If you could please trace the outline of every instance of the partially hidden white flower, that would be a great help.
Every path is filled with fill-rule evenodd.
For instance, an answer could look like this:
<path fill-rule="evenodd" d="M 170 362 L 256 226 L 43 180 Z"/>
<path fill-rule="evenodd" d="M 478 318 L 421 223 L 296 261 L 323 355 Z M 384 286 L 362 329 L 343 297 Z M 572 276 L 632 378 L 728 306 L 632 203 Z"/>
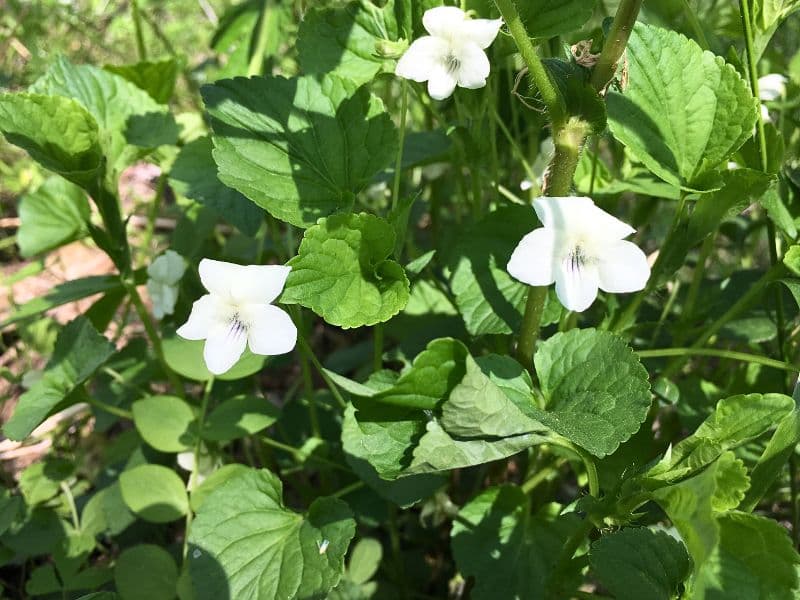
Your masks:
<path fill-rule="evenodd" d="M 502 24 L 502 19 L 472 19 L 458 7 L 441 6 L 427 10 L 423 16 L 423 25 L 429 34 L 414 41 L 399 60 L 395 72 L 400 77 L 420 82 L 428 81 L 428 92 L 433 99 L 442 100 L 451 96 L 457 85 L 464 88 L 475 89 L 485 86 L 490 72 L 490 63 L 484 50 L 489 47 L 496 37 Z"/>
<path fill-rule="evenodd" d="M 764 76 L 758 79 L 759 93 L 759 98 L 762 103 L 760 108 L 763 121 L 771 121 L 768 107 L 763 103 L 778 100 L 786 95 L 788 79 L 784 75 L 772 73 Z"/>
<path fill-rule="evenodd" d="M 177 330 L 179 336 L 192 340 L 206 340 L 203 356 L 207 367 L 213 374 L 221 374 L 227 371 L 238 361 L 248 344 L 253 353 L 263 355 L 275 355 L 287 353 L 295 347 L 297 336 L 297 329 L 288 314 L 281 309 L 271 304 L 282 292 L 291 267 L 276 265 L 251 265 L 245 266 L 203 258 L 199 265 L 199 272 L 202 283 L 209 293 L 194 302 L 189 320 Z"/>
<path fill-rule="evenodd" d="M 596 298 L 599 289 L 613 294 L 643 290 L 650 275 L 650 269 L 644 252 L 631 242 L 622 239 L 636 232 L 633 228 L 597 207 L 589 197 L 539 197 L 534 200 L 533 206 L 543 226 L 524 236 L 514 251 L 507 266 L 508 271 L 515 279 L 532 286 L 547 286 L 555 282 L 557 297 L 567 309 L 578 312 L 586 310 Z"/>
<path fill-rule="evenodd" d="M 147 267 L 148 279 L 146 286 L 152 303 L 154 316 L 158 319 L 162 319 L 166 315 L 173 314 L 179 291 L 178 284 L 186 270 L 186 261 L 181 255 L 172 250 L 168 250 L 158 257 Z"/>

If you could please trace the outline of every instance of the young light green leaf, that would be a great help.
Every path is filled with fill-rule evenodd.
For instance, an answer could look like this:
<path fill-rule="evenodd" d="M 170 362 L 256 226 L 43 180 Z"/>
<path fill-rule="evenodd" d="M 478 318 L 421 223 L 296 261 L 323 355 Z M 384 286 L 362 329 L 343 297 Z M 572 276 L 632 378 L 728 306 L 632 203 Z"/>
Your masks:
<path fill-rule="evenodd" d="M 395 15 L 395 0 L 390 0 L 382 7 L 377 6 L 369 0 L 358 0 L 341 7 L 309 10 L 300 25 L 297 44 L 301 69 L 304 73 L 320 75 L 333 73 L 361 85 L 370 81 L 380 72 L 394 72 L 394 60 L 381 55 L 379 45 L 384 41 L 396 41 L 398 36 L 398 25 Z"/>
<path fill-rule="evenodd" d="M 300 304 L 312 309 L 329 323 L 345 328 L 361 327 L 386 321 L 404 308 L 409 296 L 409 283 L 401 265 L 389 259 L 394 247 L 394 233 L 391 226 L 381 218 L 365 213 L 326 217 L 306 231 L 296 257 L 287 263 L 292 269 L 280 302 Z"/>
<path fill-rule="evenodd" d="M 157 118 L 160 125 L 165 125 L 162 120 L 167 113 L 166 106 L 158 104 L 144 91 L 120 76 L 90 65 L 74 65 L 60 55 L 46 73 L 31 86 L 29 91 L 75 99 L 94 117 L 100 132 L 100 143 L 113 173 L 117 173 L 147 153 L 146 149 L 133 146 L 127 142 L 125 134 L 128 128 L 134 126 L 138 118 Z"/>
<path fill-rule="evenodd" d="M 591 17 L 597 3 L 596 0 L 530 0 L 519 4 L 520 15 L 525 23 L 528 33 L 531 37 L 543 39 L 554 37 L 562 34 L 574 32 L 582 27 Z"/>
<path fill-rule="evenodd" d="M 656 490 L 653 494 L 653 498 L 664 510 L 680 533 L 694 562 L 694 572 L 697 573 L 702 565 L 712 553 L 719 542 L 719 526 L 717 522 L 717 514 L 734 509 L 743 499 L 749 483 L 746 470 L 743 463 L 728 450 L 704 470 L 692 477 Z"/>
<path fill-rule="evenodd" d="M 12 416 L 3 428 L 4 434 L 10 439 L 20 441 L 24 439 L 63 401 L 96 371 L 115 351 L 115 347 L 103 336 L 99 334 L 85 317 L 81 316 L 66 325 L 58 335 L 52 357 L 45 368 L 41 378 L 26 392 L 20 396 L 17 406 Z"/>
<path fill-rule="evenodd" d="M 724 452 L 735 448 L 757 437 L 773 427 L 795 409 L 795 403 L 791 398 L 782 394 L 748 394 L 734 396 L 721 400 L 717 405 L 715 410 L 697 429 L 693 434 L 675 445 L 662 460 L 647 472 L 646 478 L 664 481 L 673 481 L 686 477 L 708 465 Z"/>
<path fill-rule="evenodd" d="M 469 352 L 462 342 L 451 338 L 442 338 L 429 343 L 426 349 L 415 358 L 410 369 L 401 375 L 394 386 L 375 395 L 373 399 L 382 403 L 405 407 L 433 410 L 461 380 L 465 373 L 465 362 Z"/>
<path fill-rule="evenodd" d="M 203 88 L 204 99 L 213 129 L 214 159 L 218 166 L 220 181 L 239 191 L 277 218 L 304 228 L 335 212 L 352 210 L 355 194 L 395 158 L 397 142 L 396 131 L 380 100 L 370 94 L 367 89 L 335 76 L 327 76 L 321 79 L 307 76 L 291 79 L 276 77 L 222 80 Z"/>
<path fill-rule="evenodd" d="M 686 243 L 688 248 L 700 242 L 709 234 L 717 230 L 722 222 L 739 214 L 748 206 L 762 197 L 775 179 L 759 171 L 748 169 L 736 169 L 723 174 L 724 185 L 720 190 L 701 195 L 697 201 L 689 218 Z"/>
<path fill-rule="evenodd" d="M 689 189 L 704 189 L 707 185 L 702 179 L 724 161 L 751 136 L 756 117 L 757 104 L 747 84 L 733 67 L 679 33 L 637 22 L 632 32 L 627 49 L 629 83 L 623 94 L 609 90 L 607 97 L 609 125 L 614 136 L 628 147 L 629 153 L 666 182 Z"/>
<path fill-rule="evenodd" d="M 250 470 L 232 478 L 208 496 L 199 509 L 190 534 L 189 567 L 195 595 L 198 600 L 226 598 L 253 600 L 264 598 L 323 598 L 338 582 L 344 569 L 344 557 L 355 530 L 355 522 L 346 504 L 338 499 L 323 497 L 314 501 L 305 517 L 283 506 L 281 481 L 267 470 Z"/>
<path fill-rule="evenodd" d="M 468 355 L 465 362 L 466 370 L 464 377 L 453 389 L 441 409 L 441 425 L 450 435 L 460 438 L 501 438 L 534 432 L 547 432 L 546 428 L 531 416 L 534 405 L 530 375 L 518 362 L 506 356 L 490 355 L 474 359 Z"/>
<path fill-rule="evenodd" d="M 692 565 L 686 549 L 683 544 L 663 531 L 655 531 L 644 528 L 627 528 L 605 535 L 591 546 L 590 563 L 594 572 L 603 584 L 614 596 L 617 600 L 670 600 L 678 595 L 678 587 L 691 573 Z"/>
<path fill-rule="evenodd" d="M 575 330 L 557 334 L 542 343 L 533 359 L 546 402 L 545 409 L 531 408 L 529 413 L 543 424 L 595 455 L 600 457 L 610 454 L 637 431 L 645 419 L 651 403 L 651 398 L 648 374 L 631 349 L 621 338 L 611 333 L 592 329 Z"/>
<path fill-rule="evenodd" d="M 741 506 L 743 511 L 752 511 L 778 477 L 782 476 L 789 458 L 800 441 L 800 411 L 796 408 L 781 420 L 750 474 L 751 485 Z"/>
<path fill-rule="evenodd" d="M 216 165 L 212 156 L 212 143 L 210 137 L 204 136 L 183 146 L 176 159 L 169 174 L 170 185 L 179 193 L 209 208 L 247 235 L 255 235 L 264 218 L 263 211 L 239 192 L 224 185 L 218 178 Z"/>
<path fill-rule="evenodd" d="M 141 61 L 135 64 L 123 65 L 104 65 L 105 70 L 120 76 L 148 93 L 153 100 L 160 104 L 167 104 L 172 96 L 177 79 L 181 71 L 182 66 L 179 61 L 173 58 L 155 61 Z"/>
<path fill-rule="evenodd" d="M 353 548 L 348 564 L 348 578 L 355 583 L 363 584 L 370 580 L 376 573 L 380 565 L 383 553 L 383 549 L 380 541 L 374 538 L 361 538 Z"/>
<path fill-rule="evenodd" d="M 776 521 L 760 516 L 738 512 L 733 512 L 718 517 L 719 543 L 711 555 L 701 566 L 692 585 L 692 597 L 710 600 L 749 600 L 755 598 L 768 598 L 772 600 L 792 600 L 798 596 L 798 570 L 800 559 L 786 530 Z"/>
<path fill-rule="evenodd" d="M 28 257 L 51 250 L 72 241 L 85 237 L 88 233 L 87 224 L 90 214 L 90 207 L 85 193 L 78 187 L 61 177 L 50 177 L 36 190 L 24 195 L 20 200 L 19 206 L 20 226 L 17 233 L 17 243 L 23 257 Z"/>
<path fill-rule="evenodd" d="M 144 600 L 145 598 L 155 600 L 171 600 L 175 598 L 178 575 L 178 568 L 169 552 L 158 546 L 151 544 L 142 544 L 125 549 L 117 559 L 114 571 L 114 578 L 117 591 L 123 600 Z"/>
<path fill-rule="evenodd" d="M 443 476 L 436 474 L 422 474 L 403 477 L 394 481 L 383 479 L 372 462 L 371 457 L 375 451 L 379 452 L 381 457 L 376 463 L 383 467 L 382 473 L 396 474 L 401 465 L 401 456 L 406 446 L 393 446 L 389 438 L 381 435 L 383 431 L 380 425 L 367 423 L 361 424 L 356 420 L 354 406 L 350 403 L 345 410 L 342 426 L 341 439 L 346 461 L 360 479 L 380 496 L 402 507 L 408 507 L 430 496 L 447 482 Z M 404 425 L 400 424 L 395 430 L 401 432 L 405 429 L 414 428 L 415 423 L 409 422 Z M 385 422 L 385 427 L 393 427 L 389 423 Z M 386 407 L 391 411 L 397 411 L 392 407 Z"/>
<path fill-rule="evenodd" d="M 272 425 L 278 418 L 279 410 L 265 398 L 254 396 L 236 396 L 221 403 L 207 416 L 201 434 L 204 439 L 221 442 L 225 442 L 255 434 Z"/>
<path fill-rule="evenodd" d="M 143 464 L 121 472 L 119 480 L 123 500 L 130 510 L 143 520 L 154 523 L 167 523 L 178 519 L 185 515 L 189 509 L 188 498 L 184 483 L 174 471 L 164 466 L 152 464 Z"/>
<path fill-rule="evenodd" d="M 487 489 L 462 508 L 451 529 L 451 546 L 456 563 L 463 575 L 475 577 L 475 585 L 470 596 L 476 600 L 493 600 L 499 598 L 546 598 L 552 586 L 564 590 L 564 594 L 556 597 L 571 597 L 570 592 L 576 589 L 581 579 L 580 566 L 573 562 L 562 574 L 558 582 L 551 582 L 555 566 L 567 538 L 581 527 L 581 519 L 574 513 L 562 515 L 553 520 L 529 515 L 528 499 L 518 486 L 502 486 Z"/>
<path fill-rule="evenodd" d="M 193 429 L 195 414 L 191 406 L 178 397 L 160 395 L 147 397 L 133 403 L 132 408 L 134 423 L 144 441 L 157 450 L 169 453 L 178 453 L 194 447 L 196 439 L 196 433 Z"/>
<path fill-rule="evenodd" d="M 103 152 L 100 146 L 98 124 L 81 104 L 68 98 L 27 93 L 23 94 L 0 94 L 0 130 L 9 142 L 22 148 L 44 167 L 81 186 L 93 183 L 102 173 Z"/>

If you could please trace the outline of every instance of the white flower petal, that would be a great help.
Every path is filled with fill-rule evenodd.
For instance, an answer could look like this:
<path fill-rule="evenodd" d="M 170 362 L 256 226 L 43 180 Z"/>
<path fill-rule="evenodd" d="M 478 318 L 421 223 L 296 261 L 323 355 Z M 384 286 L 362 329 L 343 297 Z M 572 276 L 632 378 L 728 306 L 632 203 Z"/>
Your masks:
<path fill-rule="evenodd" d="M 231 288 L 233 287 L 235 281 L 241 277 L 241 265 L 205 258 L 199 262 L 199 273 L 202 284 L 209 292 L 225 297 L 229 297 Z"/>
<path fill-rule="evenodd" d="M 555 233 L 553 229 L 543 227 L 536 229 L 524 236 L 512 254 L 507 266 L 508 273 L 517 280 L 532 286 L 546 286 L 552 284 L 555 280 L 553 265 L 553 255 L 555 244 Z"/>
<path fill-rule="evenodd" d="M 533 206 L 539 219 L 544 226 L 559 229 L 564 229 L 576 222 L 583 222 L 585 216 L 594 206 L 593 200 L 586 197 L 552 197 L 544 196 L 534 199 Z"/>
<path fill-rule="evenodd" d="M 229 323 L 217 323 L 208 334 L 204 348 L 204 359 L 208 370 L 217 375 L 227 372 L 240 358 L 247 344 L 247 331 L 240 323 L 233 321 Z"/>
<path fill-rule="evenodd" d="M 432 36 L 424 36 L 414 41 L 401 57 L 396 66 L 395 74 L 403 78 L 419 82 L 427 81 L 433 72 L 443 64 L 449 49 L 446 41 Z"/>
<path fill-rule="evenodd" d="M 534 200 L 534 207 L 541 222 L 547 227 L 553 227 L 559 230 L 588 233 L 593 238 L 603 240 L 618 240 L 635 233 L 635 229 L 604 211 L 595 205 L 591 198 L 585 197 L 541 197 Z"/>
<path fill-rule="evenodd" d="M 778 99 L 786 94 L 786 88 L 788 81 L 786 76 L 779 74 L 769 74 L 758 79 L 759 95 L 760 100 L 765 101 L 773 101 Z"/>
<path fill-rule="evenodd" d="M 485 49 L 489 47 L 496 38 L 503 23 L 502 19 L 467 19 L 461 26 L 462 34 L 467 37 L 470 41 L 476 43 L 480 48 Z"/>
<path fill-rule="evenodd" d="M 486 85 L 486 79 L 489 75 L 490 71 L 490 64 L 486 54 L 477 44 L 469 43 L 462 46 L 459 50 L 459 55 L 460 65 L 458 71 L 458 85 L 465 88 L 472 89 L 480 88 Z"/>
<path fill-rule="evenodd" d="M 621 240 L 603 249 L 597 268 L 599 273 L 599 287 L 606 292 L 617 293 L 625 293 L 643 290 L 650 276 L 650 269 L 644 252 L 632 242 Z"/>
<path fill-rule="evenodd" d="M 457 84 L 457 79 L 454 74 L 450 72 L 443 66 L 439 66 L 431 73 L 428 82 L 428 91 L 430 96 L 434 99 L 439 100 L 443 100 L 451 96 Z"/>
<path fill-rule="evenodd" d="M 194 302 L 187 322 L 177 329 L 176 333 L 183 338 L 191 340 L 199 340 L 206 339 L 211 329 L 217 322 L 218 310 L 217 303 L 210 294 L 206 294 Z"/>
<path fill-rule="evenodd" d="M 772 119 L 768 108 L 765 104 L 761 104 L 760 106 L 761 118 L 763 122 L 767 123 L 772 122 Z"/>
<path fill-rule="evenodd" d="M 286 280 L 291 270 L 290 266 L 276 265 L 250 265 L 242 266 L 239 275 L 233 283 L 231 294 L 237 303 L 270 303 L 280 295 L 284 288 Z"/>
<path fill-rule="evenodd" d="M 457 7 L 443 6 L 428 9 L 423 15 L 423 25 L 430 35 L 441 37 L 448 38 L 459 34 L 464 20 L 468 19 L 466 13 Z"/>
<path fill-rule="evenodd" d="M 247 307 L 248 318 L 250 319 L 248 334 L 249 347 L 253 353 L 263 355 L 275 355 L 284 354 L 294 349 L 297 338 L 297 329 L 288 314 L 280 308 L 270 305 L 252 305 Z"/>
<path fill-rule="evenodd" d="M 568 309 L 575 312 L 581 312 L 587 309 L 597 297 L 599 283 L 599 275 L 596 266 L 589 264 L 573 267 L 568 258 L 555 270 L 556 280 L 556 294 L 563 305 Z"/>

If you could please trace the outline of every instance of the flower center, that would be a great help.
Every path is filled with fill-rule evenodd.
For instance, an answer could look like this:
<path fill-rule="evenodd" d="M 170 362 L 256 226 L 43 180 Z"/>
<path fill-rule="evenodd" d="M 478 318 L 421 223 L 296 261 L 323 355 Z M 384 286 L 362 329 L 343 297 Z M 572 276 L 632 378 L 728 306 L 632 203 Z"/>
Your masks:
<path fill-rule="evenodd" d="M 460 69 L 461 63 L 460 59 L 459 59 L 452 50 L 445 58 L 444 63 L 446 69 L 448 73 L 453 74 L 457 72 Z"/>
<path fill-rule="evenodd" d="M 566 259 L 567 267 L 572 271 L 577 271 L 589 261 L 589 258 L 584 250 L 580 245 L 576 245 L 567 253 Z"/>
<path fill-rule="evenodd" d="M 245 333 L 250 325 L 244 322 L 240 316 L 240 313 L 237 311 L 232 314 L 228 320 L 228 335 L 232 337 L 237 337 Z"/>

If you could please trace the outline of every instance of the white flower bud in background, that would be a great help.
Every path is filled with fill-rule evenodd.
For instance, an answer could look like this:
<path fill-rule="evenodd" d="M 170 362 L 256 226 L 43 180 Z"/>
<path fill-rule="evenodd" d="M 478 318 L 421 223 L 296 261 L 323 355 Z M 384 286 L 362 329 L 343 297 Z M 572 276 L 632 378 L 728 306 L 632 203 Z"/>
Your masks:
<path fill-rule="evenodd" d="M 166 315 L 173 314 L 179 291 L 178 285 L 185 272 L 187 265 L 185 259 L 180 255 L 172 250 L 167 250 L 164 254 L 160 255 L 147 267 L 148 279 L 146 287 L 152 303 L 154 316 L 158 319 L 162 319 Z"/>

